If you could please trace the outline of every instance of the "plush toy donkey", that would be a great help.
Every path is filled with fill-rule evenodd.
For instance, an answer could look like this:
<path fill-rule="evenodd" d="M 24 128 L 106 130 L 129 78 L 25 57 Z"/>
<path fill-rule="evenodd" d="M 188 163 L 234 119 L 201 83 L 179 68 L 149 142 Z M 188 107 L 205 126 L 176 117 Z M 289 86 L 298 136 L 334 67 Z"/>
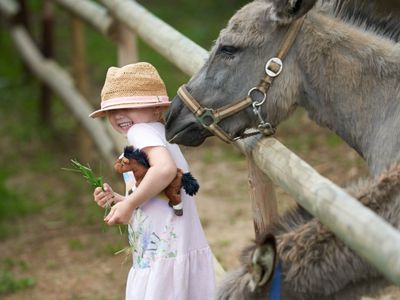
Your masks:
<path fill-rule="evenodd" d="M 183 187 L 186 193 L 191 196 L 197 193 L 199 186 L 197 181 L 189 172 L 185 173 L 180 169 L 178 167 L 176 176 L 172 182 L 164 189 L 164 193 L 169 200 L 169 205 L 173 208 L 176 215 L 181 217 L 183 214 L 183 207 L 181 201 L 181 188 Z M 116 161 L 114 165 L 115 170 L 120 173 L 131 171 L 133 172 L 136 180 L 136 188 L 140 184 L 150 166 L 146 153 L 137 149 L 136 151 L 131 145 L 124 148 L 124 156 Z"/>

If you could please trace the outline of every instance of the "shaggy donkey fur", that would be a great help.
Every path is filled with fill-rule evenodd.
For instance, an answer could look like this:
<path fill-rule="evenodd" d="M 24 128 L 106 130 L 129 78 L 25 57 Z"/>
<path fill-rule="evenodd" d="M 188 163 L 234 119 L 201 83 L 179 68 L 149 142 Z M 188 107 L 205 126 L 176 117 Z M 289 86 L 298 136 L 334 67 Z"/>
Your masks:
<path fill-rule="evenodd" d="M 339 18 L 348 23 L 351 23 L 370 32 L 374 32 L 379 35 L 384 36 L 397 42 L 400 41 L 400 31 L 399 16 L 391 15 L 381 15 L 376 12 L 377 9 L 376 4 L 377 0 L 369 2 L 368 1 L 352 0 L 325 0 L 321 2 L 326 6 L 324 9 L 327 13 Z"/>
<path fill-rule="evenodd" d="M 221 285 L 217 296 L 217 300 L 268 299 L 271 281 L 263 282 L 263 276 L 269 276 L 274 267 L 270 265 L 271 248 L 274 250 L 282 266 L 282 299 L 315 300 L 325 300 L 329 299 L 346 300 L 360 299 L 362 295 L 378 293 L 379 288 L 388 284 L 377 271 L 345 245 L 321 223 L 300 207 L 297 208 L 283 215 L 276 223 L 271 225 L 265 238 L 260 242 L 256 242 L 243 252 L 241 268 L 229 274 Z M 381 174 L 378 178 L 361 180 L 347 188 L 348 193 L 352 195 L 365 205 L 381 215 L 393 215 L 390 219 L 399 225 L 396 213 L 400 212 L 400 200 L 396 204 L 396 211 L 393 211 L 393 200 L 398 194 L 400 190 L 400 165 L 396 164 Z M 272 247 L 271 234 L 276 238 L 276 248 Z"/>

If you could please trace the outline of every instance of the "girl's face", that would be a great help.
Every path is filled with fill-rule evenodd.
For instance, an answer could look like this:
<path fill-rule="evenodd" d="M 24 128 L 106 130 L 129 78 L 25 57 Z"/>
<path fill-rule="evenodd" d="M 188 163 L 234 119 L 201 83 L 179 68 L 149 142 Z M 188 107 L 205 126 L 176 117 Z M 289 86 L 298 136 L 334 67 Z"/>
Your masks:
<path fill-rule="evenodd" d="M 107 111 L 107 117 L 113 128 L 117 131 L 125 135 L 126 135 L 128 131 L 134 124 L 141 123 L 157 122 L 160 118 L 159 117 L 160 115 L 155 108 L 141 108 L 139 109 L 123 109 L 111 110 Z"/>

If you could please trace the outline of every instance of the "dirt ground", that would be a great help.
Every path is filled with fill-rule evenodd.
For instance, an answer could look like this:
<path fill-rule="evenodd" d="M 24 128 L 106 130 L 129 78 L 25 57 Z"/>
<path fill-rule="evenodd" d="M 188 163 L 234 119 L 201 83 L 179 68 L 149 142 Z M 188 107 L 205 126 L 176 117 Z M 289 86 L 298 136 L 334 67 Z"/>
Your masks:
<path fill-rule="evenodd" d="M 0 243 L 0 256 L 20 263 L 20 267 L 15 267 L 14 271 L 19 276 L 31 276 L 35 281 L 35 285 L 31 288 L 4 297 L 5 300 L 48 300 L 100 300 L 123 299 L 126 276 L 130 266 L 130 259 L 123 254 L 113 255 L 116 251 L 126 246 L 126 237 L 118 234 L 117 230 L 106 230 L 104 225 L 95 225 L 65 224 L 56 217 L 59 213 L 50 208 L 37 215 L 14 224 L 24 233 Z M 214 254 L 226 270 L 231 270 L 238 266 L 238 259 L 241 249 L 247 245 L 254 236 L 251 209 L 248 194 L 246 161 L 236 149 L 212 138 L 199 148 L 182 148 L 191 167 L 192 173 L 200 180 L 201 188 L 196 198 L 201 221 Z M 298 113 L 293 119 L 292 123 L 283 126 L 278 133 L 277 138 L 304 159 L 322 174 L 340 185 L 359 176 L 366 174 L 365 166 L 356 153 L 350 149 L 331 134 L 313 125 L 304 114 Z M 13 178 L 9 183 L 10 187 L 20 183 L 40 185 L 47 184 L 59 185 L 56 176 L 34 184 L 34 176 L 28 172 L 21 178 Z M 293 204 L 293 199 L 278 187 L 276 191 L 281 213 Z M 394 288 L 390 288 L 378 299 L 385 300 L 400 299 L 400 292 Z M 80 201 L 92 205 L 91 194 L 87 193 Z M 65 186 L 57 191 L 60 195 L 72 192 Z M 296 123 L 302 126 L 292 126 Z"/>

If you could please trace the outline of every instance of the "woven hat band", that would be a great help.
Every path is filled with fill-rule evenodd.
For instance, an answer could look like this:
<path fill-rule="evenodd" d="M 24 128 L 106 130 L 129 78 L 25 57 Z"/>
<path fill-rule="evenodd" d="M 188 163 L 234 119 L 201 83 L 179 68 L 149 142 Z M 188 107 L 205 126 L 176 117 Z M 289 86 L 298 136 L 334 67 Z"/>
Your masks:
<path fill-rule="evenodd" d="M 141 105 L 152 104 L 156 105 L 158 104 L 162 105 L 169 104 L 169 98 L 166 96 L 134 96 L 130 97 L 126 97 L 116 98 L 108 100 L 105 100 L 101 102 L 101 108 L 102 110 L 109 109 L 112 107 L 116 106 L 127 105 Z"/>

